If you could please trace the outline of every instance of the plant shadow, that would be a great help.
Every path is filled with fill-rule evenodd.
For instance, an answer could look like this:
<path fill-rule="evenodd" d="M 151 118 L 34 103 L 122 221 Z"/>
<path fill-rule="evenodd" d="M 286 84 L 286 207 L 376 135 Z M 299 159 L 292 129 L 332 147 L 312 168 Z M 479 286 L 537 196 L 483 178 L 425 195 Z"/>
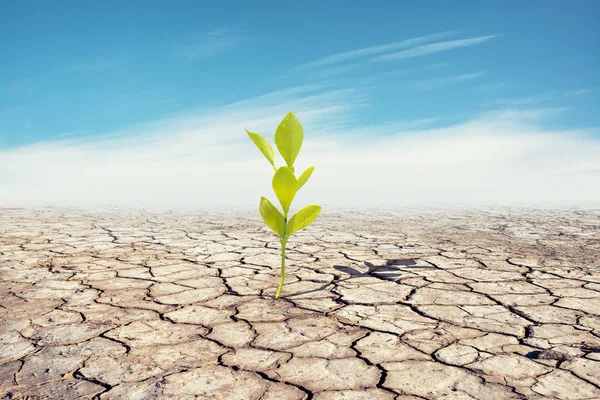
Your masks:
<path fill-rule="evenodd" d="M 402 275 L 404 271 L 401 269 L 436 269 L 433 266 L 417 265 L 417 260 L 413 259 L 392 259 L 386 261 L 385 265 L 377 266 L 367 261 L 363 264 L 369 269 L 364 272 L 348 266 L 334 265 L 334 269 L 349 275 L 342 279 L 333 280 L 333 281 L 325 284 L 318 288 L 307 291 L 292 294 L 281 297 L 289 298 L 306 294 L 320 291 L 334 284 L 350 280 L 356 278 L 368 276 L 379 278 L 379 279 L 393 281 Z"/>

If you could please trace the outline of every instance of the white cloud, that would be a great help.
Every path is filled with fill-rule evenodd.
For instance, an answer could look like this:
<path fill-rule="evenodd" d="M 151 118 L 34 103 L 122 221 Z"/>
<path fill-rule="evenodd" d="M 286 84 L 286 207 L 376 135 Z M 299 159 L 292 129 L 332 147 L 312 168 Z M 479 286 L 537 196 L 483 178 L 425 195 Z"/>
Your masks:
<path fill-rule="evenodd" d="M 493 83 L 476 86 L 474 89 L 482 91 L 489 91 L 506 90 L 512 88 L 512 85 L 506 82 L 495 82 L 497 83 Z"/>
<path fill-rule="evenodd" d="M 555 96 L 550 93 L 542 94 L 524 97 L 516 98 L 504 98 L 496 99 L 488 101 L 483 104 L 485 106 L 496 106 L 500 105 L 519 106 L 527 106 L 536 105 L 542 102 L 550 100 Z"/>
<path fill-rule="evenodd" d="M 122 54 L 113 54 L 106 56 L 88 60 L 73 64 L 69 67 L 74 71 L 88 73 L 97 73 L 116 68 L 124 64 L 124 58 Z"/>
<path fill-rule="evenodd" d="M 364 77 L 359 78 L 355 81 L 360 84 L 371 84 L 377 82 L 377 81 L 393 79 L 393 78 L 411 73 L 418 72 L 433 70 L 437 70 L 441 68 L 446 67 L 451 65 L 451 63 L 437 63 L 433 64 L 428 64 L 417 67 L 411 68 L 405 68 L 397 70 L 386 71 L 382 72 L 374 73 Z"/>
<path fill-rule="evenodd" d="M 311 87 L 301 87 L 235 103 L 218 109 L 195 111 L 136 127 L 96 140 L 63 140 L 0 151 L 0 205 L 46 204 L 63 206 L 108 205 L 143 207 L 235 207 L 256 208 L 260 195 L 266 195 L 275 201 L 270 184 L 272 169 L 245 134 L 244 128 L 262 132 L 271 142 L 277 122 L 291 109 L 305 125 L 305 143 L 297 162 L 298 171 L 315 164 L 315 172 L 294 203 L 295 208 L 311 203 L 342 207 L 459 204 L 504 204 L 575 203 L 600 200 L 600 187 L 596 184 L 600 175 L 600 140 L 589 132 L 550 130 L 543 127 L 545 119 L 556 113 L 556 109 L 511 110 L 488 112 L 461 123 L 433 129 L 427 127 L 437 120 L 404 121 L 353 129 L 355 113 L 363 103 L 359 92 L 352 89 L 327 92 Z"/>
<path fill-rule="evenodd" d="M 485 106 L 496 106 L 500 105 L 519 106 L 530 106 L 557 99 L 563 97 L 570 98 L 585 95 L 591 93 L 591 89 L 574 89 L 576 90 L 560 91 L 554 90 L 539 94 L 525 97 L 513 98 L 501 98 L 488 101 L 483 104 Z"/>
<path fill-rule="evenodd" d="M 480 72 L 473 73 L 450 76 L 439 77 L 423 80 L 418 81 L 413 84 L 413 87 L 418 90 L 423 91 L 431 90 L 436 88 L 450 84 L 463 82 L 478 78 L 483 75 L 486 71 L 478 71 Z"/>
<path fill-rule="evenodd" d="M 439 52 L 451 50 L 457 48 L 469 46 L 485 42 L 493 38 L 497 37 L 497 35 L 489 35 L 487 36 L 478 37 L 474 38 L 446 41 L 424 45 L 419 46 L 395 53 L 379 56 L 372 59 L 374 61 L 385 61 L 409 58 L 427 55 Z"/>
<path fill-rule="evenodd" d="M 365 64 L 360 64 L 355 64 L 345 65 L 333 67 L 322 69 L 324 70 L 319 70 L 310 75 L 311 77 L 317 79 L 323 79 L 330 78 L 334 76 L 343 74 L 358 69 Z"/>
<path fill-rule="evenodd" d="M 564 92 L 563 95 L 570 97 L 572 97 L 584 95 L 591 93 L 591 89 L 585 88 L 580 88 L 582 89 L 577 89 Z"/>
<path fill-rule="evenodd" d="M 234 30 L 226 28 L 220 28 L 212 31 L 201 34 L 190 43 L 183 45 L 177 46 L 174 51 L 176 55 L 192 60 L 198 60 L 212 57 L 220 53 L 228 51 L 233 49 L 240 45 L 242 41 L 240 33 L 243 31 Z"/>
<path fill-rule="evenodd" d="M 392 43 L 368 47 L 330 55 L 315 61 L 303 64 L 292 69 L 295 70 L 318 67 L 322 67 L 351 60 L 357 58 L 410 47 L 437 40 L 456 34 L 458 32 L 452 31 L 441 32 L 441 33 L 418 37 L 408 39 Z"/>

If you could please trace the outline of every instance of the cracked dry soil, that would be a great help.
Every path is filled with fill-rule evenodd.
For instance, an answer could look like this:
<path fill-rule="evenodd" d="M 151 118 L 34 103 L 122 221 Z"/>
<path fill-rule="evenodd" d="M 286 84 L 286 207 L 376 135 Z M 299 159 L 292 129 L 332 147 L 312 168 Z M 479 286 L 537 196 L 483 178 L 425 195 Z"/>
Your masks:
<path fill-rule="evenodd" d="M 317 399 L 596 399 L 600 398 L 600 210 L 513 210 L 373 212 L 322 215 L 315 224 L 295 235 L 289 243 L 287 276 L 283 299 L 273 300 L 279 277 L 279 242 L 258 218 L 251 214 L 165 213 L 0 208 L 0 399 Z"/>

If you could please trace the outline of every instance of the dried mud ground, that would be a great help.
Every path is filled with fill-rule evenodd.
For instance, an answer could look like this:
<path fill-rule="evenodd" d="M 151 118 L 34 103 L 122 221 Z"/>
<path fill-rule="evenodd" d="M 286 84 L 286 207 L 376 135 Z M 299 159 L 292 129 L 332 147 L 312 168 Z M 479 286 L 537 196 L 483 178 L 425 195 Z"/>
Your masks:
<path fill-rule="evenodd" d="M 452 211 L 371 212 L 321 215 L 313 225 L 293 236 L 289 244 L 287 273 L 283 299 L 273 300 L 279 277 L 279 242 L 254 214 L 166 213 L 0 208 L 0 399 L 319 399 L 600 399 L 600 210 L 534 210 L 512 209 Z"/>

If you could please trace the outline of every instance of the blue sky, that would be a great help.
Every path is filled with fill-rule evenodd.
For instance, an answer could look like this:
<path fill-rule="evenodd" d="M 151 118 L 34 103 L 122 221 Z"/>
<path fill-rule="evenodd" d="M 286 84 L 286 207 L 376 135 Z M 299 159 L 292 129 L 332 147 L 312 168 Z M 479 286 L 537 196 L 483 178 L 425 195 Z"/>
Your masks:
<path fill-rule="evenodd" d="M 359 87 L 368 106 L 360 109 L 356 123 L 365 125 L 395 120 L 437 119 L 437 123 L 466 118 L 486 110 L 509 107 L 569 107 L 550 123 L 565 127 L 596 127 L 600 122 L 600 58 L 597 42 L 600 37 L 600 4 L 596 1 L 461 2 L 329 1 L 283 2 L 277 1 L 212 3 L 193 1 L 63 1 L 2 1 L 0 45 L 0 146 L 9 147 L 72 135 L 97 135 L 193 109 L 208 108 L 294 86 L 318 83 L 325 89 Z M 488 37 L 489 40 L 417 56 L 385 59 L 386 55 L 423 45 Z M 414 39 L 414 46 L 398 46 L 398 50 L 380 51 L 304 68 L 297 67 L 340 53 Z"/>
<path fill-rule="evenodd" d="M 155 199 L 162 204 L 197 205 L 200 198 L 220 205 L 242 186 L 254 195 L 263 195 L 270 185 L 253 188 L 263 180 L 253 177 L 268 171 L 242 129 L 258 130 L 270 139 L 279 120 L 289 111 L 294 111 L 305 126 L 306 148 L 299 162 L 315 163 L 314 188 L 305 191 L 333 204 L 370 204 L 377 200 L 394 204 L 411 198 L 420 203 L 432 200 L 499 202 L 517 201 L 600 201 L 600 189 L 596 189 L 600 173 L 600 49 L 599 1 L 465 1 L 447 2 L 405 1 L 204 2 L 196 1 L 0 1 L 0 202 L 40 199 L 60 204 L 100 199 L 109 203 L 130 204 Z M 382 188 L 399 187 L 397 195 L 381 198 L 367 195 Z M 179 176 L 187 176 L 195 170 L 192 184 Z"/>

